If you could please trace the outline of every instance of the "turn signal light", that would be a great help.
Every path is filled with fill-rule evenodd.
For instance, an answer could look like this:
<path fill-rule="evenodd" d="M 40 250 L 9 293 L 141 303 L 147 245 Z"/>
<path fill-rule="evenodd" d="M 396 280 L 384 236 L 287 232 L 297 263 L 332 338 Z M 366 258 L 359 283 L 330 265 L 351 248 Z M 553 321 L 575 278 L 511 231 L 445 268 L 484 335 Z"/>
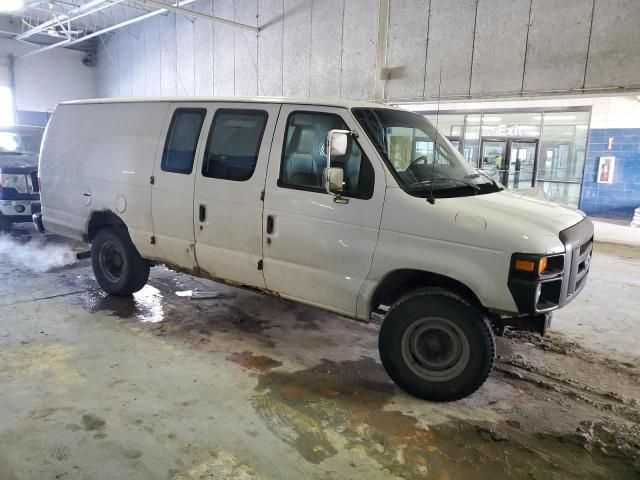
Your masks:
<path fill-rule="evenodd" d="M 515 269 L 521 271 L 530 272 L 534 272 L 535 270 L 535 262 L 527 260 L 517 260 L 515 263 Z"/>
<path fill-rule="evenodd" d="M 542 257 L 539 262 L 538 267 L 538 273 L 541 275 L 546 271 L 548 263 L 548 261 L 547 257 Z"/>

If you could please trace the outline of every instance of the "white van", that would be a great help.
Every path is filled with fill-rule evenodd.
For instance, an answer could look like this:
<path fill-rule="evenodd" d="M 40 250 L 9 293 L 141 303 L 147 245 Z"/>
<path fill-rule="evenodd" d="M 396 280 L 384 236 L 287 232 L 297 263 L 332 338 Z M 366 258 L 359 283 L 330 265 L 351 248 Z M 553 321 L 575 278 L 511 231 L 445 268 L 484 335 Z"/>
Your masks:
<path fill-rule="evenodd" d="M 424 399 L 448 402 L 471 394 L 487 379 L 495 360 L 494 334 L 507 326 L 545 333 L 551 312 L 575 298 L 585 284 L 591 256 L 593 225 L 580 213 L 505 191 L 502 186 L 473 168 L 423 116 L 371 103 L 258 98 L 93 99 L 59 104 L 47 127 L 40 160 L 42 213 L 34 218 L 38 228 L 90 242 L 93 267 L 99 285 L 109 294 L 129 295 L 146 285 L 150 265 L 163 264 L 180 271 L 274 294 L 368 322 L 374 312 L 386 314 L 378 337 L 381 360 L 390 377 L 407 392 Z"/>

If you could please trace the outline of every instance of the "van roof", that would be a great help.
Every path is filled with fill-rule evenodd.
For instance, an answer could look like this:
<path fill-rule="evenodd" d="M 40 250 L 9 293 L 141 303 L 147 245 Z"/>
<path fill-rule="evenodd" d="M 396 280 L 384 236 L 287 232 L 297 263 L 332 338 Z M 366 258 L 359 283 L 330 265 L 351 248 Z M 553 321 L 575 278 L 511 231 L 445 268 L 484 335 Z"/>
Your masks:
<path fill-rule="evenodd" d="M 389 106 L 381 103 L 340 99 L 283 97 L 269 97 L 265 96 L 249 97 L 204 97 L 200 96 L 186 97 L 136 97 L 114 98 L 101 98 L 61 102 L 65 105 L 83 104 L 130 103 L 182 102 L 220 102 L 253 103 L 298 104 L 307 105 L 326 106 L 346 108 L 362 107 L 375 108 L 390 108 Z"/>

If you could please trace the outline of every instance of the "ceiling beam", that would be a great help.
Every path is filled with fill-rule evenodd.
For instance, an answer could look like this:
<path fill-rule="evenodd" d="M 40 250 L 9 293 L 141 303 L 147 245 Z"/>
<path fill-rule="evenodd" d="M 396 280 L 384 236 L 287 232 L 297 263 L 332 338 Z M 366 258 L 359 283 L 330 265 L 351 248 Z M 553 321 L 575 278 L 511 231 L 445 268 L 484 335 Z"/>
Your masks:
<path fill-rule="evenodd" d="M 259 28 L 224 19 L 182 8 L 180 7 L 192 3 L 198 0 L 178 0 L 175 4 L 170 5 L 154 0 L 133 0 L 137 3 L 142 3 L 162 7 L 157 10 L 148 13 L 119 23 L 84 36 L 71 40 L 67 40 L 60 42 L 25 53 L 17 58 L 23 58 L 42 53 L 57 47 L 68 47 L 115 30 L 147 19 L 157 15 L 172 11 L 176 13 L 206 19 L 212 21 L 250 30 L 254 32 L 259 32 Z"/>
<path fill-rule="evenodd" d="M 84 36 L 71 40 L 66 40 L 28 52 L 18 57 L 20 59 L 35 55 L 59 47 L 68 47 L 76 44 L 99 36 L 124 27 L 147 19 L 160 14 L 168 12 L 166 9 L 159 9 L 137 17 L 135 17 L 105 28 Z M 173 6 L 190 4 L 198 0 L 183 0 L 178 2 Z"/>
<path fill-rule="evenodd" d="M 93 0 L 64 14 L 58 16 L 58 21 L 53 18 L 38 25 L 15 37 L 16 40 L 22 40 L 42 31 L 47 29 L 61 21 L 70 21 L 78 19 L 96 12 L 108 7 L 114 4 L 122 2 L 124 0 L 117 0 L 113 1 L 109 0 Z"/>
<path fill-rule="evenodd" d="M 214 22 L 225 24 L 231 26 L 248 30 L 257 33 L 261 30 L 259 28 L 237 22 L 214 16 L 179 7 L 178 5 L 183 5 L 187 2 L 179 2 L 172 6 L 157 0 L 132 0 L 133 2 L 144 5 L 150 5 L 179 14 L 192 17 L 205 19 Z"/>

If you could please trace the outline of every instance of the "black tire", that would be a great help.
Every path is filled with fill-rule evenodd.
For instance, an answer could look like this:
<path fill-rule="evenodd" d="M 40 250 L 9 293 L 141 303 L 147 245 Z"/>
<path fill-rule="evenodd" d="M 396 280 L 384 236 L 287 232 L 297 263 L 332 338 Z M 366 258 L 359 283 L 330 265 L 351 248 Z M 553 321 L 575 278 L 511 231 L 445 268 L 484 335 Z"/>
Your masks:
<path fill-rule="evenodd" d="M 496 355 L 494 337 L 489 323 L 483 312 L 458 294 L 439 288 L 424 288 L 413 292 L 402 298 L 391 307 L 384 320 L 379 333 L 379 351 L 382 363 L 389 376 L 397 385 L 408 393 L 422 399 L 441 402 L 455 401 L 468 396 L 474 392 L 485 382 L 493 367 Z"/>
<path fill-rule="evenodd" d="M 149 263 L 141 257 L 131 240 L 126 229 L 118 227 L 104 227 L 98 231 L 92 242 L 91 249 L 91 255 L 94 274 L 101 288 L 108 293 L 120 296 L 127 296 L 142 289 L 147 282 L 150 269 Z"/>
<path fill-rule="evenodd" d="M 0 216 L 0 232 L 7 232 L 11 231 L 12 227 L 12 223 L 9 219 L 2 216 Z"/>

